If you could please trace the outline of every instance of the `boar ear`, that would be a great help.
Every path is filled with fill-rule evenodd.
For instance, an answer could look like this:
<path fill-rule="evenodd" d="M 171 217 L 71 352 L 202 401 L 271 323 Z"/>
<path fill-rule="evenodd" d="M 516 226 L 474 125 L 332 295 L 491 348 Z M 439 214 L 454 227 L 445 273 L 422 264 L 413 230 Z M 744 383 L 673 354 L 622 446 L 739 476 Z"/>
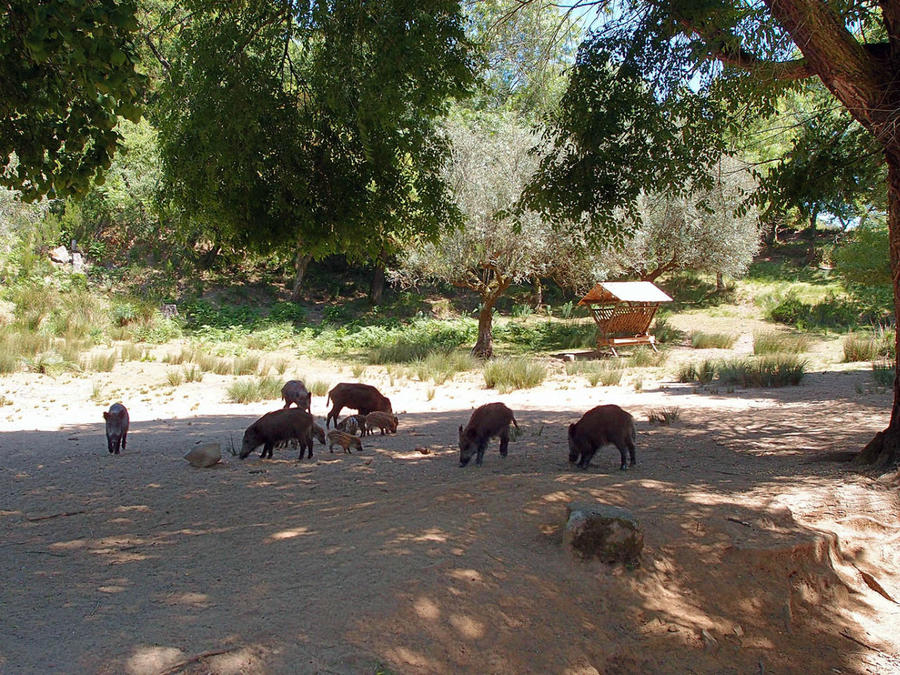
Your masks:
<path fill-rule="evenodd" d="M 109 414 L 108 411 L 104 411 L 103 414 L 103 416 L 105 420 L 108 419 Z"/>

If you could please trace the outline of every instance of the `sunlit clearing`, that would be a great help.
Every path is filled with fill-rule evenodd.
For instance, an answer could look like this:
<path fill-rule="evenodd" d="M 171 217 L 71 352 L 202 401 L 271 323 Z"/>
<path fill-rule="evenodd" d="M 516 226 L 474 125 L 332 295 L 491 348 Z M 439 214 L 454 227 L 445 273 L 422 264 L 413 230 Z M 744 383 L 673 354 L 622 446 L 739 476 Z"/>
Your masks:
<path fill-rule="evenodd" d="M 276 541 L 291 539 L 300 536 L 311 534 L 307 527 L 302 527 L 293 529 L 285 530 L 270 535 L 266 540 L 267 543 L 272 543 Z"/>
<path fill-rule="evenodd" d="M 438 619 L 440 615 L 440 611 L 436 604 L 431 599 L 424 597 L 419 597 L 414 604 L 414 609 L 417 615 L 421 618 L 434 621 Z"/>
<path fill-rule="evenodd" d="M 157 646 L 137 647 L 133 655 L 129 657 L 125 665 L 125 671 L 130 675 L 146 675 L 155 674 L 166 670 L 183 659 L 183 652 L 177 648 Z"/>
<path fill-rule="evenodd" d="M 483 637 L 484 633 L 484 626 L 481 622 L 464 615 L 453 615 L 448 618 L 452 626 L 464 637 L 470 639 L 477 639 Z"/>

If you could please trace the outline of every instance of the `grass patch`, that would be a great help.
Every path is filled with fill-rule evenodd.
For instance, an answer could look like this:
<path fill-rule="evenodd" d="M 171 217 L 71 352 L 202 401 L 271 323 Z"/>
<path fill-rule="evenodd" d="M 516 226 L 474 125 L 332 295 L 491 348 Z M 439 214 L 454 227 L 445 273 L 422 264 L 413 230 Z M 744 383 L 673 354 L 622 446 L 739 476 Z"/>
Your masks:
<path fill-rule="evenodd" d="M 467 352 L 456 351 L 448 353 L 433 353 L 414 363 L 411 367 L 417 378 L 422 382 L 430 380 L 437 385 L 443 384 L 459 372 L 474 370 L 477 366 L 477 360 Z"/>
<path fill-rule="evenodd" d="M 786 354 L 790 353 L 795 354 L 803 353 L 809 348 L 810 340 L 808 336 L 804 335 L 787 334 L 769 331 L 771 332 L 758 332 L 754 333 L 754 341 L 753 346 L 755 355 L 779 354 Z"/>
<path fill-rule="evenodd" d="M 684 332 L 670 324 L 666 318 L 662 317 L 657 317 L 654 322 L 650 332 L 655 338 L 658 343 L 665 344 L 679 343 L 683 340 L 685 336 Z"/>
<path fill-rule="evenodd" d="M 185 379 L 184 371 L 179 369 L 167 371 L 167 381 L 169 385 L 173 387 L 177 387 L 184 383 L 184 377 Z"/>
<path fill-rule="evenodd" d="M 129 361 L 142 361 L 147 359 L 148 351 L 133 343 L 128 342 L 120 346 L 119 353 L 120 360 L 124 362 Z"/>
<path fill-rule="evenodd" d="M 895 357 L 895 333 L 891 330 L 880 329 L 869 333 L 849 335 L 843 339 L 843 362 L 873 361 L 881 359 L 891 359 Z"/>
<path fill-rule="evenodd" d="M 683 383 L 696 382 L 704 385 L 709 383 L 714 379 L 717 369 L 717 365 L 715 361 L 709 360 L 704 360 L 698 364 L 694 363 L 688 363 L 681 366 L 677 375 L 678 381 Z"/>
<path fill-rule="evenodd" d="M 228 387 L 227 393 L 230 401 L 243 404 L 266 400 L 272 400 L 280 398 L 282 385 L 280 378 L 264 376 L 254 379 L 238 380 Z"/>
<path fill-rule="evenodd" d="M 661 351 L 655 351 L 649 347 L 638 347 L 632 353 L 627 361 L 629 366 L 638 367 L 658 367 L 664 365 L 667 359 L 667 355 Z"/>
<path fill-rule="evenodd" d="M 872 375 L 873 379 L 878 386 L 887 387 L 893 387 L 896 366 L 894 362 L 872 362 Z"/>
<path fill-rule="evenodd" d="M 546 367 L 541 363 L 532 359 L 520 357 L 502 358 L 493 360 L 485 364 L 483 372 L 486 388 L 496 388 L 501 394 L 520 389 L 532 388 L 542 384 L 546 377 Z"/>
<path fill-rule="evenodd" d="M 184 368 L 184 378 L 186 382 L 198 382 L 202 381 L 203 377 L 203 372 L 197 365 L 192 365 Z"/>
<path fill-rule="evenodd" d="M 625 368 L 619 360 L 604 360 L 566 362 L 566 371 L 568 375 L 580 375 L 585 377 L 591 385 L 595 387 L 599 384 L 606 386 L 618 385 L 621 381 Z"/>
<path fill-rule="evenodd" d="M 351 368 L 351 373 L 355 379 L 361 379 L 367 370 L 366 366 L 362 364 L 354 364 Z"/>
<path fill-rule="evenodd" d="M 326 396 L 330 388 L 328 381 L 316 380 L 306 383 L 307 390 L 314 396 Z"/>
<path fill-rule="evenodd" d="M 777 387 L 791 385 L 798 385 L 804 376 L 807 361 L 799 358 L 792 354 L 775 354 L 752 359 L 740 359 L 723 362 L 719 365 L 718 376 L 723 383 L 740 385 L 746 387 Z"/>
<path fill-rule="evenodd" d="M 250 356 L 238 356 L 233 358 L 232 365 L 232 373 L 239 376 L 244 375 L 256 374 L 259 368 L 260 360 L 258 356 L 248 355 Z"/>
<path fill-rule="evenodd" d="M 652 410 L 648 413 L 648 421 L 650 424 L 669 425 L 677 421 L 680 417 L 680 409 L 677 407 L 665 407 Z"/>
<path fill-rule="evenodd" d="M 698 349 L 718 348 L 721 349 L 730 349 L 736 341 L 737 336 L 733 334 L 723 333 L 710 333 L 699 331 L 691 333 L 691 344 L 693 348 Z"/>
<path fill-rule="evenodd" d="M 108 352 L 92 354 L 83 359 L 81 363 L 83 369 L 87 371 L 96 372 L 111 372 L 118 361 L 118 354 L 116 350 L 112 350 Z"/>

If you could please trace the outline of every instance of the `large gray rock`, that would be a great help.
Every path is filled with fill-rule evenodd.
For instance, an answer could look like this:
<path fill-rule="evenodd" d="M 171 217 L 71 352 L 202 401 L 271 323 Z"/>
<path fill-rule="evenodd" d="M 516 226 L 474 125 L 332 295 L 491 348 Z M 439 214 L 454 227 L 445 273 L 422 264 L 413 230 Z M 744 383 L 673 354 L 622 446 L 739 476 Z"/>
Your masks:
<path fill-rule="evenodd" d="M 72 260 L 69 253 L 65 246 L 61 245 L 49 251 L 49 256 L 52 261 L 63 264 L 67 264 Z"/>
<path fill-rule="evenodd" d="M 193 466 L 200 468 L 206 468 L 216 465 L 221 459 L 221 447 L 218 442 L 204 444 L 197 447 L 188 452 L 184 457 Z"/>
<path fill-rule="evenodd" d="M 577 556 L 583 559 L 597 558 L 606 563 L 620 562 L 633 564 L 637 562 L 643 547 L 643 534 L 636 519 L 628 510 L 615 506 L 598 503 L 569 503 L 568 508 L 568 518 L 565 528 L 563 542 Z"/>

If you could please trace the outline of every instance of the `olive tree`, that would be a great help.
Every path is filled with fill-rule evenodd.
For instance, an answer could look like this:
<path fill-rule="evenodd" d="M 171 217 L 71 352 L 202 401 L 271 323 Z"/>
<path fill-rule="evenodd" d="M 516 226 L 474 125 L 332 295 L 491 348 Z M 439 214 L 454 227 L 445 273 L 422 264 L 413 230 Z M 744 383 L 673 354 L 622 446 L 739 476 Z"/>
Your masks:
<path fill-rule="evenodd" d="M 748 170 L 733 159 L 724 159 L 713 169 L 711 185 L 680 194 L 658 193 L 644 193 L 638 197 L 636 210 L 631 227 L 633 234 L 624 247 L 606 252 L 617 273 L 653 282 L 664 273 L 686 270 L 738 277 L 744 274 L 760 246 L 760 226 L 757 210 L 748 200 L 757 186 Z"/>
<path fill-rule="evenodd" d="M 461 227 L 444 232 L 436 240 L 424 241 L 404 251 L 391 275 L 394 281 L 407 286 L 430 280 L 438 280 L 477 292 L 481 299 L 477 341 L 472 351 L 476 356 L 490 357 L 493 351 L 492 316 L 496 302 L 512 284 L 538 277 L 562 275 L 574 282 L 579 274 L 588 278 L 592 271 L 585 266 L 572 266 L 571 261 L 582 253 L 581 238 L 574 228 L 554 227 L 536 211 L 516 210 L 523 188 L 538 166 L 538 157 L 531 152 L 538 140 L 532 131 L 517 124 L 512 115 L 481 115 L 464 119 L 458 116 L 448 123 L 447 132 L 452 149 L 445 177 L 463 221 Z"/>

